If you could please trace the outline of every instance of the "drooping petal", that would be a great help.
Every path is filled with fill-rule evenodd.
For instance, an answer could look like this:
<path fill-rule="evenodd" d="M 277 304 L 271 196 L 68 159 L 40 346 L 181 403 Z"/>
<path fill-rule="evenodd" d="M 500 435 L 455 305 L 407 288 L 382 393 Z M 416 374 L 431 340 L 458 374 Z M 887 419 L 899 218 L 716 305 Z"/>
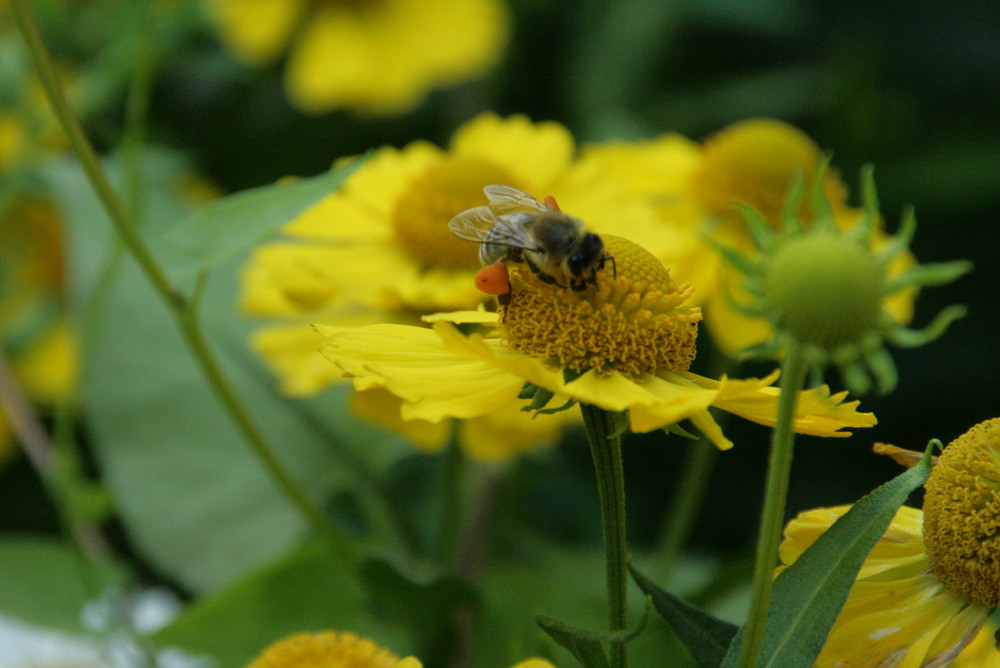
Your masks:
<path fill-rule="evenodd" d="M 831 395 L 827 386 L 801 391 L 798 399 L 794 428 L 797 433 L 828 437 L 848 437 L 851 433 L 840 430 L 847 428 L 870 427 L 877 423 L 873 414 L 856 412 L 859 401 L 843 402 L 846 392 Z M 725 379 L 718 381 L 687 372 L 677 374 L 705 388 L 717 388 L 721 386 L 722 390 L 714 405 L 722 409 L 763 425 L 773 427 L 776 423 L 779 388 L 772 387 L 778 376 L 777 371 L 762 379 Z"/>
<path fill-rule="evenodd" d="M 354 379 L 355 388 L 384 387 L 404 400 L 403 419 L 421 419 L 436 423 L 446 417 L 471 418 L 486 414 L 514 401 L 523 385 L 523 379 L 502 369 L 468 357 L 457 356 L 448 349 L 437 334 L 431 329 L 402 325 L 383 324 L 356 328 L 334 327 L 316 327 L 326 338 L 320 348 L 321 353 Z"/>

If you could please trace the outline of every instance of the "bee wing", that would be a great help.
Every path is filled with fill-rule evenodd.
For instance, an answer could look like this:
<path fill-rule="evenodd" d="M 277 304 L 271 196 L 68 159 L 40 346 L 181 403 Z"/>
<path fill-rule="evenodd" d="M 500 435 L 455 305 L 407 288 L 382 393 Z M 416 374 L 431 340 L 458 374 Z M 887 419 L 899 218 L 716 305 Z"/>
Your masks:
<path fill-rule="evenodd" d="M 520 210 L 536 211 L 549 211 L 548 207 L 538 200 L 525 192 L 509 186 L 501 185 L 489 185 L 484 188 L 484 192 L 489 200 L 491 209 L 499 213 L 509 213 Z"/>
<path fill-rule="evenodd" d="M 460 238 L 481 243 L 498 244 L 523 249 L 537 251 L 539 249 L 536 243 L 523 229 L 524 224 L 532 220 L 532 215 L 524 212 L 498 216 L 489 206 L 480 206 L 465 211 L 455 216 L 449 223 L 449 229 Z"/>
<path fill-rule="evenodd" d="M 452 218 L 448 225 L 451 232 L 462 239 L 478 242 L 483 242 L 494 227 L 499 221 L 495 213 L 487 206 L 480 206 L 466 210 Z"/>

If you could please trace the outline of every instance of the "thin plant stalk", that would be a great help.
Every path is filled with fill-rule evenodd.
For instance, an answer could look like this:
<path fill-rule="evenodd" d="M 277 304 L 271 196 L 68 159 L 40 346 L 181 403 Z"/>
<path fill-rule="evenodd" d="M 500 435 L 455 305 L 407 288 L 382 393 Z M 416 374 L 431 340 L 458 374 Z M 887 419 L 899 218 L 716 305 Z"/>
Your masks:
<path fill-rule="evenodd" d="M 609 631 L 621 631 L 627 627 L 628 556 L 626 538 L 625 492 L 620 431 L 617 426 L 614 414 L 591 405 L 580 403 L 587 436 L 593 458 L 599 496 L 605 551 L 606 580 L 609 610 Z M 626 644 L 615 642 L 610 646 L 611 668 L 622 668 L 627 665 Z"/>
<path fill-rule="evenodd" d="M 794 446 L 794 433 L 793 424 L 798 398 L 806 376 L 807 366 L 803 351 L 799 344 L 793 342 L 783 360 L 777 419 L 772 435 L 764 502 L 762 509 L 755 561 L 752 598 L 739 659 L 739 668 L 751 668 L 755 665 L 761 649 L 767 614 L 772 592 L 773 572 L 776 565 L 783 524 Z"/>
<path fill-rule="evenodd" d="M 199 368 L 253 452 L 280 490 L 312 529 L 326 540 L 335 555 L 350 561 L 356 560 L 355 551 L 333 526 L 330 521 L 296 483 L 278 459 L 223 373 L 201 329 L 194 300 L 189 300 L 170 283 L 165 272 L 139 233 L 129 212 L 110 184 L 100 165 L 96 154 L 72 112 L 56 75 L 53 65 L 26 0 L 11 0 L 10 4 L 16 23 L 30 50 L 37 73 L 57 117 L 83 170 L 121 240 L 157 293 L 167 306 Z"/>

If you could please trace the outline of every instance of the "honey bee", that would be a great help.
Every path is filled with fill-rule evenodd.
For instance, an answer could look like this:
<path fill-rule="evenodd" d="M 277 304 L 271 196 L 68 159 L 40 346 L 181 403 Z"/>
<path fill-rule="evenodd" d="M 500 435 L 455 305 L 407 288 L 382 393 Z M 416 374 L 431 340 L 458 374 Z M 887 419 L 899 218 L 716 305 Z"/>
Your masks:
<path fill-rule="evenodd" d="M 449 229 L 460 238 L 480 243 L 479 256 L 482 265 L 487 266 L 507 260 L 522 261 L 545 283 L 582 290 L 591 285 L 596 285 L 596 274 L 613 256 L 606 252 L 603 240 L 596 234 L 588 232 L 583 222 L 562 212 L 553 198 L 547 198 L 548 205 L 515 188 L 500 185 L 490 185 L 483 188 L 490 204 L 469 209 L 455 216 L 449 223 Z"/>

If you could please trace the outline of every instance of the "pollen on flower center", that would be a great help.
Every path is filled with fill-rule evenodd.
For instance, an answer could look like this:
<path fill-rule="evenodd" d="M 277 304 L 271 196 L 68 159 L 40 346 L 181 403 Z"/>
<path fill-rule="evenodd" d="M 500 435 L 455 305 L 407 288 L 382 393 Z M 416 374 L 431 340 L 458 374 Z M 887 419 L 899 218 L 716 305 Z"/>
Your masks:
<path fill-rule="evenodd" d="M 1000 606 L 1000 418 L 993 418 L 977 425 L 951 443 L 943 452 L 927 481 L 924 505 L 924 536 L 932 571 L 953 591 L 972 601 L 994 608 Z"/>
<path fill-rule="evenodd" d="M 450 232 L 448 224 L 452 217 L 464 210 L 486 203 L 483 194 L 483 185 L 493 183 L 510 183 L 515 181 L 505 169 L 483 160 L 467 157 L 454 157 L 437 164 L 416 178 L 407 190 L 398 200 L 393 216 L 393 226 L 399 246 L 419 264 L 427 268 L 473 269 L 479 266 L 476 246 L 460 239 Z"/>
<path fill-rule="evenodd" d="M 402 664 L 397 656 L 368 639 L 360 637 L 352 633 L 325 631 L 316 633 L 299 633 L 286 638 L 272 645 L 251 663 L 247 668 L 291 668 L 292 666 L 304 668 L 322 668 L 328 666 L 356 666 L 360 668 L 395 668 Z"/>
<path fill-rule="evenodd" d="M 549 360 L 558 365 L 578 371 L 593 369 L 602 375 L 615 370 L 632 379 L 663 369 L 686 371 L 695 356 L 696 324 L 702 319 L 700 308 L 681 305 L 694 292 L 690 285 L 677 286 L 659 260 L 646 250 L 621 237 L 602 235 L 607 252 L 613 257 L 597 274 L 597 285 L 579 291 L 542 282 L 526 264 L 510 263 L 511 289 L 509 302 L 502 310 L 501 335 L 512 350 Z"/>

